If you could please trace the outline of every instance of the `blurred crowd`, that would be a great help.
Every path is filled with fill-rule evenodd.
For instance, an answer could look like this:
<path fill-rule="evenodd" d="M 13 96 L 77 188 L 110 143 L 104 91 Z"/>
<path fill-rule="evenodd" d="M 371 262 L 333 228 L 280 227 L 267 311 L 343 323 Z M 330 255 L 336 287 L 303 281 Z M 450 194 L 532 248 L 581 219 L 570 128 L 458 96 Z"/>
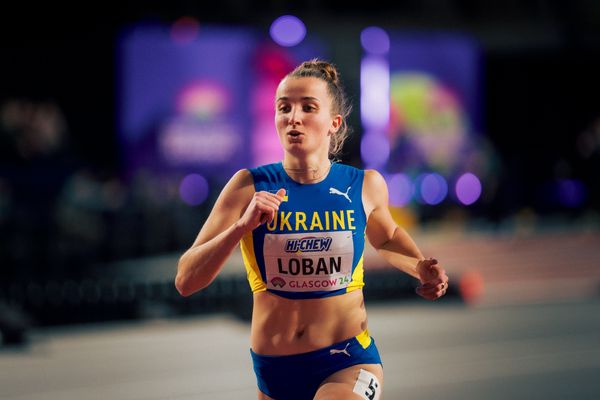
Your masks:
<path fill-rule="evenodd" d="M 203 218 L 203 209 L 187 206 L 179 200 L 178 182 L 168 175 L 159 176 L 142 171 L 127 181 L 113 168 L 89 164 L 79 153 L 73 142 L 66 117 L 56 101 L 49 99 L 40 100 L 13 98 L 0 103 L 0 282 L 43 282 L 49 279 L 81 279 L 90 268 L 111 261 L 181 250 L 189 245 L 194 238 Z"/>

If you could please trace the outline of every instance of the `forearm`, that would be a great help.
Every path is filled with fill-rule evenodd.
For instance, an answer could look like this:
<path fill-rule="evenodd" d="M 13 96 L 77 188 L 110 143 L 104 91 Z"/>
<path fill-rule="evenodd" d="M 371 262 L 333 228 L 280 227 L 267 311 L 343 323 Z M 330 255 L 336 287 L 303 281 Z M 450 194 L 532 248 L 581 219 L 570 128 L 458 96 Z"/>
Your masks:
<path fill-rule="evenodd" d="M 212 239 L 200 245 L 195 246 L 187 250 L 179 259 L 177 274 L 175 282 L 176 288 L 183 296 L 187 296 L 208 286 L 214 279 L 243 236 L 246 231 L 237 223 L 235 223 Z"/>
<path fill-rule="evenodd" d="M 415 243 L 405 230 L 397 226 L 391 238 L 378 249 L 378 251 L 388 263 L 406 273 L 418 279 L 419 279 L 419 275 L 417 271 L 417 266 L 419 261 L 424 259 L 423 255 Z"/>

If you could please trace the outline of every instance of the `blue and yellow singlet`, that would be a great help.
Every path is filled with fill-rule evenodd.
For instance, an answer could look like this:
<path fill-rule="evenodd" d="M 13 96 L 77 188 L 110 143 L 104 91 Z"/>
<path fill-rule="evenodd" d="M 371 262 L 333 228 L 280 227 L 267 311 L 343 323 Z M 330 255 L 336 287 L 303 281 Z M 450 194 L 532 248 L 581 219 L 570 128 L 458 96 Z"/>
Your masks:
<path fill-rule="evenodd" d="M 319 298 L 344 294 L 363 287 L 363 260 L 366 220 L 362 199 L 362 191 L 364 171 L 347 165 L 333 163 L 327 176 L 323 181 L 312 184 L 300 184 L 289 177 L 280 162 L 249 169 L 253 177 L 255 190 L 275 193 L 283 187 L 286 191 L 286 196 L 274 218 L 270 223 L 261 225 L 244 236 L 241 242 L 241 248 L 249 282 L 253 292 L 267 291 L 286 298 L 295 299 Z"/>

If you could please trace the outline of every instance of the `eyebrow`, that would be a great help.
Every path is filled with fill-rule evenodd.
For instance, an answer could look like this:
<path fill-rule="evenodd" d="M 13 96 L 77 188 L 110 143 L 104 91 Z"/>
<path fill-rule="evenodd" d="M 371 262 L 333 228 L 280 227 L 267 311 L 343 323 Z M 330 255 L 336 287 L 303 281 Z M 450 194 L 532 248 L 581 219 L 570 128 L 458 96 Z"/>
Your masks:
<path fill-rule="evenodd" d="M 301 100 L 307 100 L 319 102 L 319 99 L 314 97 L 308 96 L 304 96 L 306 97 L 302 97 Z M 289 97 L 284 96 L 276 99 L 276 102 L 281 101 L 288 101 L 289 99 Z"/>

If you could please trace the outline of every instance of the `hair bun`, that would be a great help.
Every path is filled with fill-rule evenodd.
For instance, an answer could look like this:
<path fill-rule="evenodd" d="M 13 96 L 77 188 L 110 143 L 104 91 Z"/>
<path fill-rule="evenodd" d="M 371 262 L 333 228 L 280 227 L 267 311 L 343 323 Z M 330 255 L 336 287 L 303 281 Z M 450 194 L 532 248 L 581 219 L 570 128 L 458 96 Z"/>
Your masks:
<path fill-rule="evenodd" d="M 323 61 L 316 59 L 311 59 L 313 60 L 303 62 L 298 69 L 310 70 L 317 71 L 322 75 L 324 79 L 336 85 L 339 83 L 339 75 L 337 70 L 335 66 L 329 62 Z"/>

